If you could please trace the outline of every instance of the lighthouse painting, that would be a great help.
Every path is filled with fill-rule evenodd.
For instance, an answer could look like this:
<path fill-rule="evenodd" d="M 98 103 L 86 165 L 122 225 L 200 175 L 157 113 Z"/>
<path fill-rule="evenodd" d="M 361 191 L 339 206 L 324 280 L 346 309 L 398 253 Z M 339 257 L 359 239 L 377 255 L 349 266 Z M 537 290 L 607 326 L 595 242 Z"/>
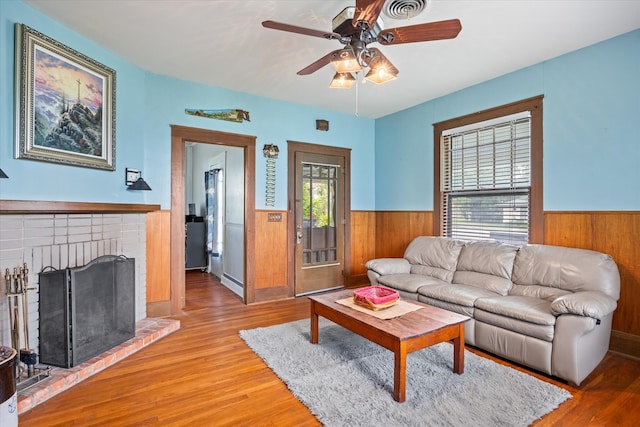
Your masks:
<path fill-rule="evenodd" d="M 20 127 L 16 145 L 17 158 L 22 158 L 62 163 L 70 165 L 115 170 L 115 71 L 28 27 L 17 23 L 17 42 L 23 58 L 17 66 L 16 76 L 20 78 Z"/>
<path fill-rule="evenodd" d="M 36 62 L 34 88 L 34 145 L 92 156 L 101 156 L 103 147 L 102 140 L 102 79 L 95 74 L 69 63 L 63 59 L 41 49 L 35 49 Z"/>

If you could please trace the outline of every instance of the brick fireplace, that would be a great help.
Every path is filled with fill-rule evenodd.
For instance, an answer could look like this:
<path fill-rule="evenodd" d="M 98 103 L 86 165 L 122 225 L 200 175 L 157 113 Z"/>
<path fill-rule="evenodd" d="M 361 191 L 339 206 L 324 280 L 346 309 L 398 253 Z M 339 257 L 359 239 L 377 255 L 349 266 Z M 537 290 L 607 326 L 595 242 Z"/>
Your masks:
<path fill-rule="evenodd" d="M 0 269 L 4 272 L 7 268 L 12 271 L 26 263 L 29 269 L 28 280 L 29 286 L 38 288 L 38 273 L 44 268 L 51 267 L 58 270 L 70 267 L 80 267 L 103 255 L 123 255 L 129 258 L 135 258 L 136 288 L 135 320 L 140 320 L 146 317 L 146 256 L 145 244 L 146 238 L 145 214 L 107 214 L 38 214 L 0 215 Z M 30 348 L 38 348 L 39 341 L 38 322 L 38 290 L 28 292 L 29 332 Z M 3 287 L 0 303 L 0 341 L 7 346 L 10 342 L 10 333 L 7 304 Z"/>
<path fill-rule="evenodd" d="M 135 307 L 136 337 L 123 345 L 113 349 L 106 357 L 110 362 L 95 358 L 77 367 L 78 372 L 72 372 L 72 376 L 79 381 L 174 330 L 178 329 L 180 322 L 160 319 L 148 319 L 146 311 L 146 213 L 160 208 L 155 205 L 132 205 L 87 203 L 7 201 L 0 200 L 0 268 L 3 276 L 6 269 L 12 270 L 25 264 L 28 268 L 28 285 L 35 290 L 28 291 L 28 326 L 29 348 L 39 349 L 39 293 L 38 274 L 44 269 L 62 269 L 84 266 L 96 258 L 106 255 L 123 255 L 128 258 L 135 258 Z M 0 345 L 11 346 L 8 303 L 5 294 L 4 279 L 0 289 Z M 43 400 L 49 387 L 36 387 L 35 397 L 23 398 L 19 405 L 20 413 Z M 42 382 L 54 381 L 55 393 L 74 384 L 68 380 L 64 369 L 55 369 L 52 378 Z"/>

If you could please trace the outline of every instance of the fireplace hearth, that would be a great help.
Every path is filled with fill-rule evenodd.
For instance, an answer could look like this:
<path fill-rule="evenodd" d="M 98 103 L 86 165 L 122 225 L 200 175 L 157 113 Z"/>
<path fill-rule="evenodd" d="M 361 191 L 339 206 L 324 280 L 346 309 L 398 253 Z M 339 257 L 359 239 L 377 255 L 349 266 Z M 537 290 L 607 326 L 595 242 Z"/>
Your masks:
<path fill-rule="evenodd" d="M 41 272 L 39 276 L 39 295 L 40 363 L 65 368 L 73 367 L 134 337 L 135 333 L 135 259 L 112 255 L 105 255 L 95 259 L 83 267 Z"/>

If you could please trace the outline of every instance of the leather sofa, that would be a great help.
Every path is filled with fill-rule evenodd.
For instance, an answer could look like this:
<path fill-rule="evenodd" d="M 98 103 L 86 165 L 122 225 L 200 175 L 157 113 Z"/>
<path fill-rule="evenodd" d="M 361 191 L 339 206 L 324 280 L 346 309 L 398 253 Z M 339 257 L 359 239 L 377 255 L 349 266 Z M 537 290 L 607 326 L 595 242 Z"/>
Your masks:
<path fill-rule="evenodd" d="M 372 285 L 380 285 L 397 290 L 404 299 L 416 300 L 472 317 L 465 324 L 465 342 L 499 356 L 578 385 L 591 373 L 602 360 L 608 350 L 613 315 L 620 292 L 620 278 L 617 265 L 609 255 L 589 250 L 555 246 L 530 244 L 519 247 L 497 242 L 477 241 L 465 242 L 443 237 L 420 236 L 414 239 L 407 248 L 403 258 L 383 258 L 371 260 L 366 263 L 368 277 Z"/>

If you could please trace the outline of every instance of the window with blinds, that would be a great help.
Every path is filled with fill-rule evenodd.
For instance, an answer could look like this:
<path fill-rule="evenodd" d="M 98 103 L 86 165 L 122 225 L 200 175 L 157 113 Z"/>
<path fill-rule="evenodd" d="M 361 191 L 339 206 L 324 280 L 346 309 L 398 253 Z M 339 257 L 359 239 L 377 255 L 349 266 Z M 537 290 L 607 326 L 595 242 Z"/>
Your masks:
<path fill-rule="evenodd" d="M 441 211 L 442 229 L 446 236 L 464 240 L 477 240 L 500 241 L 518 245 L 526 244 L 529 240 L 531 187 L 531 118 L 528 111 L 442 132 L 440 153 L 441 165 Z"/>

